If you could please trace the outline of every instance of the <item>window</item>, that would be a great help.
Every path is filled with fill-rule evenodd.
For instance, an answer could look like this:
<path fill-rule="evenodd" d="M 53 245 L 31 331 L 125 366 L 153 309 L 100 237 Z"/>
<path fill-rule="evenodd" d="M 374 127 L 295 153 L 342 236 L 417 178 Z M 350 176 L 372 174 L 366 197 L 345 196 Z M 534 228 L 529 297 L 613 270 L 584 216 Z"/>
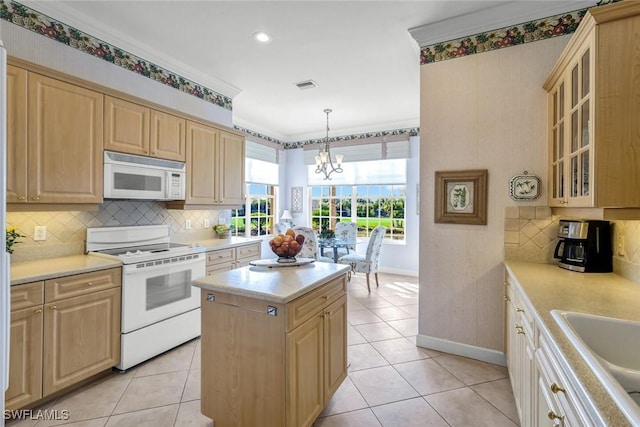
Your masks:
<path fill-rule="evenodd" d="M 371 185 L 340 185 L 330 186 L 326 185 L 310 187 L 311 201 L 311 223 L 313 228 L 321 231 L 325 229 L 334 230 L 336 222 L 345 221 L 353 221 L 358 223 L 358 237 L 368 237 L 373 229 L 380 224 L 388 228 L 384 238 L 388 240 L 405 241 L 405 218 L 406 184 L 392 184 L 388 185 L 374 184 Z"/>
<path fill-rule="evenodd" d="M 252 183 L 247 183 L 246 192 L 246 204 L 241 208 L 232 211 L 231 226 L 232 235 L 241 237 L 273 234 L 273 230 L 275 222 L 274 217 L 276 210 L 275 204 L 276 202 L 277 186 L 268 184 Z"/>

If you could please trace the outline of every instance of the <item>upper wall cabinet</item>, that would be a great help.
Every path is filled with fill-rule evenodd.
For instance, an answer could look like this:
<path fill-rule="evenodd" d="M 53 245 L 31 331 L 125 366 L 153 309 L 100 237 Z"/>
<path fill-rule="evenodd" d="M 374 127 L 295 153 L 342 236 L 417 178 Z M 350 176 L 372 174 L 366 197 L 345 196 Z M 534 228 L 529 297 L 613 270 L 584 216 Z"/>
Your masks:
<path fill-rule="evenodd" d="M 244 173 L 245 141 L 242 136 L 195 122 L 187 121 L 187 181 L 185 201 L 168 202 L 168 206 L 174 208 L 196 208 L 210 206 L 231 207 L 240 205 L 245 203 L 244 186 L 245 186 Z"/>
<path fill-rule="evenodd" d="M 636 2 L 621 2 L 590 9 L 557 62 L 544 86 L 548 93 L 549 129 L 549 202 L 551 207 L 578 208 L 576 214 L 589 217 L 616 218 L 634 218 L 640 215 L 640 182 L 640 133 L 637 128 L 640 106 L 637 100 L 640 95 L 640 27 L 640 4 Z M 602 208 L 597 210 L 580 208 Z"/>
<path fill-rule="evenodd" d="M 186 120 L 169 114 L 154 110 L 151 111 L 150 148 L 151 156 L 167 159 L 181 161 L 185 161 L 186 157 L 186 146 L 185 141 L 186 129 Z"/>
<path fill-rule="evenodd" d="M 102 150 L 103 138 L 102 120 L 103 116 L 103 95 L 87 89 L 10 66 L 8 70 L 8 97 L 7 101 L 8 121 L 7 132 L 8 180 L 7 203 L 12 204 L 96 204 L 102 202 L 103 184 Z"/>
<path fill-rule="evenodd" d="M 186 123 L 185 119 L 117 98 L 105 96 L 105 141 L 104 148 L 107 150 L 180 161 L 186 161 L 185 131 Z"/>
<path fill-rule="evenodd" d="M 104 149 L 107 150 L 147 156 L 150 154 L 149 145 L 150 140 L 149 136 L 150 108 L 105 95 L 104 128 Z"/>

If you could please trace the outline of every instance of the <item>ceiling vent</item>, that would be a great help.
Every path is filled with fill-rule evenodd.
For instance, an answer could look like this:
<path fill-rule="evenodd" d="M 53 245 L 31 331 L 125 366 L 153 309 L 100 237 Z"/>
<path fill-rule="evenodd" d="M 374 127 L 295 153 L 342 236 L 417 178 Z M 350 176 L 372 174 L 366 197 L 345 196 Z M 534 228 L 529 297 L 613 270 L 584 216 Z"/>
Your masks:
<path fill-rule="evenodd" d="M 315 81 L 311 80 L 309 80 L 305 81 L 299 82 L 295 84 L 298 88 L 302 90 L 314 88 L 318 86 L 318 85 Z"/>

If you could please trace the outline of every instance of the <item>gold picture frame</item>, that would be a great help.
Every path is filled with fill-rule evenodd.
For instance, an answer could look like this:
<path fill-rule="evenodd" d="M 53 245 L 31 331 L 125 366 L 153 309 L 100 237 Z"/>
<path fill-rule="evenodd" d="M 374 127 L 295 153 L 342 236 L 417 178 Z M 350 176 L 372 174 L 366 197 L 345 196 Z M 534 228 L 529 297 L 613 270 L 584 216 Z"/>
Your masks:
<path fill-rule="evenodd" d="M 442 171 L 435 171 L 435 212 L 434 223 L 483 225 L 487 225 L 487 194 L 488 170 L 483 169 L 476 170 Z"/>

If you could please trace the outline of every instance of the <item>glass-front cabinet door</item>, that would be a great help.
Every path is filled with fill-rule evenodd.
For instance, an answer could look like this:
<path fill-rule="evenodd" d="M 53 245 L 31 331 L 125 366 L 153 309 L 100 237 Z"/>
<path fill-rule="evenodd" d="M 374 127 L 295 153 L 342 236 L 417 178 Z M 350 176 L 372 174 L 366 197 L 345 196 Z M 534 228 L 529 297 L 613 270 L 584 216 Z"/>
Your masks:
<path fill-rule="evenodd" d="M 570 85 L 571 89 L 571 106 L 570 113 L 571 119 L 570 130 L 569 173 L 570 178 L 569 199 L 568 204 L 574 206 L 591 206 L 591 164 L 590 160 L 591 142 L 591 121 L 590 59 L 591 49 L 586 49 L 579 57 L 579 59 L 571 69 Z"/>
<path fill-rule="evenodd" d="M 550 123 L 550 188 L 549 200 L 551 206 L 564 206 L 585 207 L 593 205 L 593 167 L 592 150 L 593 144 L 592 125 L 593 121 L 592 94 L 592 48 L 588 44 L 574 59 L 564 76 L 549 93 Z"/>
<path fill-rule="evenodd" d="M 566 202 L 564 182 L 565 180 L 565 161 L 564 144 L 565 122 L 565 84 L 562 80 L 559 85 L 554 89 L 550 95 L 550 111 L 552 115 L 551 120 L 551 144 L 550 148 L 551 160 L 551 178 L 550 201 L 552 205 L 560 205 Z"/>

